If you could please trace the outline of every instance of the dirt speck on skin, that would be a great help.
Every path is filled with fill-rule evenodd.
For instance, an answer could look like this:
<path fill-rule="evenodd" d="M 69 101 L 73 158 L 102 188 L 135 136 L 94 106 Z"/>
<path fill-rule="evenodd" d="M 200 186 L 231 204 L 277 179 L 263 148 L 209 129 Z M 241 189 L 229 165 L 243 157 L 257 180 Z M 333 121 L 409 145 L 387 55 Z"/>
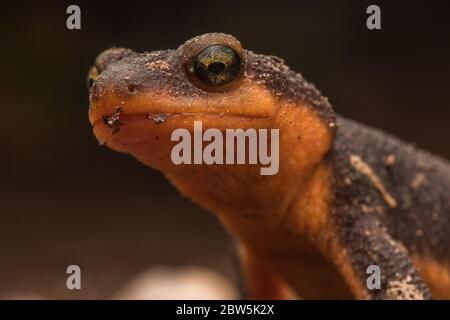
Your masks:
<path fill-rule="evenodd" d="M 411 182 L 411 184 L 410 184 L 412 189 L 417 190 L 423 185 L 426 180 L 426 176 L 423 172 L 419 172 L 414 178 Z"/>
<path fill-rule="evenodd" d="M 385 165 L 388 167 L 393 167 L 396 161 L 396 158 L 394 154 L 390 154 L 386 156 L 385 161 Z"/>
<path fill-rule="evenodd" d="M 164 71 L 168 71 L 171 67 L 171 65 L 165 61 L 163 60 L 157 60 L 146 64 L 147 68 L 148 68 L 151 70 L 159 69 Z"/>
<path fill-rule="evenodd" d="M 386 291 L 386 298 L 393 300 L 423 300 L 424 298 L 423 294 L 420 291 L 414 284 L 410 283 L 411 279 L 409 276 L 405 279 L 401 280 L 395 280 L 388 283 L 388 287 Z"/>
<path fill-rule="evenodd" d="M 366 163 L 357 155 L 351 154 L 349 158 L 351 165 L 360 173 L 366 176 L 370 181 L 374 187 L 382 196 L 384 200 L 389 207 L 394 208 L 397 206 L 397 201 L 393 197 L 386 189 L 379 177 L 375 173 L 370 166 Z"/>
<path fill-rule="evenodd" d="M 150 114 L 146 116 L 148 117 L 148 118 L 154 121 L 155 124 L 160 124 L 164 123 L 167 119 L 167 115 L 163 114 L 159 114 L 153 115 L 155 114 Z"/>
<path fill-rule="evenodd" d="M 120 107 L 116 107 L 116 111 L 110 116 L 104 116 L 103 119 L 104 124 L 111 128 L 112 129 L 111 133 L 114 134 L 118 132 L 120 128 L 123 124 L 120 120 L 120 116 L 122 112 L 122 108 Z"/>

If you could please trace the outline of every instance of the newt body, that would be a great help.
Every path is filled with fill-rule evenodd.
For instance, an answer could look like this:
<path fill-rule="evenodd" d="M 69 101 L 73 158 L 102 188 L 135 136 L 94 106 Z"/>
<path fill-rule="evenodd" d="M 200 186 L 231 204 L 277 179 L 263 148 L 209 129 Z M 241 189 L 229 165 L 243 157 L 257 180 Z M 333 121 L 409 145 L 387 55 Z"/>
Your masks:
<path fill-rule="evenodd" d="M 131 154 L 145 164 L 160 171 L 186 196 L 215 214 L 237 240 L 250 298 L 331 298 L 410 299 L 450 298 L 450 166 L 448 162 L 382 132 L 337 116 L 326 98 L 300 75 L 289 69 L 280 58 L 261 55 L 242 49 L 241 45 L 233 36 L 212 33 L 191 39 L 176 50 L 157 51 L 139 54 L 127 49 L 110 49 L 99 55 L 91 72 L 90 105 L 89 117 L 98 140 L 114 150 Z M 203 128 L 279 129 L 280 153 L 279 173 L 272 176 L 261 176 L 256 165 L 175 165 L 170 157 L 172 147 L 171 134 L 177 128 L 192 130 L 193 121 L 202 121 Z M 377 264 L 381 270 L 381 289 L 368 289 L 366 268 Z"/>

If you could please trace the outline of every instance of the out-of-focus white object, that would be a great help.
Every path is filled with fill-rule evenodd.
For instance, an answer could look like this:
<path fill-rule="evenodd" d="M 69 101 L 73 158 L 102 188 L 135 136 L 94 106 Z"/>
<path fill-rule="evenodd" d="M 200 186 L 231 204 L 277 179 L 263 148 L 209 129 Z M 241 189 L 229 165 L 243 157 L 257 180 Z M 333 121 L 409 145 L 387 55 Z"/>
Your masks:
<path fill-rule="evenodd" d="M 154 267 L 136 276 L 114 295 L 112 298 L 126 300 L 130 299 L 143 300 L 165 300 L 188 299 L 196 300 L 200 299 L 211 300 L 223 299 L 226 300 L 238 298 L 237 290 L 229 280 L 219 273 L 203 267 L 189 266 L 191 267 Z"/>

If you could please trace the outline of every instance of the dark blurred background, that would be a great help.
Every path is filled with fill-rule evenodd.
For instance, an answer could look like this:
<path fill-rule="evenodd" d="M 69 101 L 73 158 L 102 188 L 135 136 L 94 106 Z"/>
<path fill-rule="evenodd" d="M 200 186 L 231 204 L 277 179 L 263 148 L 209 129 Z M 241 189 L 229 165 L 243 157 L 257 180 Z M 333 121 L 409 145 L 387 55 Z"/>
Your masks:
<path fill-rule="evenodd" d="M 127 1 L 118 2 L 100 1 L 15 2 L 0 5 L 1 66 L 0 168 L 0 298 L 21 296 L 48 298 L 109 298 L 136 274 L 154 265 L 205 265 L 233 279 L 232 247 L 225 232 L 213 216 L 182 198 L 160 174 L 142 165 L 129 156 L 113 152 L 99 146 L 93 135 L 87 118 L 88 104 L 86 73 L 98 53 L 111 46 L 126 46 L 138 51 L 174 48 L 193 36 L 213 31 L 230 33 L 239 39 L 245 48 L 258 52 L 283 57 L 291 68 L 300 72 L 329 98 L 338 113 L 388 131 L 433 152 L 449 158 L 450 80 L 450 6 L 443 1 L 254 1 L 242 3 L 235 1 Z M 82 291 L 66 290 L 66 267 L 72 263 L 82 267 Z M 366 9 L 369 4 L 379 4 L 382 11 L 382 31 L 366 30 Z M 74 3 L 81 7 L 82 30 L 73 32 L 66 28 L 66 7 Z"/>

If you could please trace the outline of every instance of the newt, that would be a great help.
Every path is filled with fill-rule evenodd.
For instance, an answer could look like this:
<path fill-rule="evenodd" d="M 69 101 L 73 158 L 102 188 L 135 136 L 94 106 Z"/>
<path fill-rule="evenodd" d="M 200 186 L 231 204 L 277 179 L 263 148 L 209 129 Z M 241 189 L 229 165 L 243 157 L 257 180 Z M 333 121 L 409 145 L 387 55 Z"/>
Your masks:
<path fill-rule="evenodd" d="M 335 113 L 330 103 L 315 86 L 287 66 L 281 58 L 259 54 L 243 49 L 240 42 L 229 34 L 210 33 L 193 38 L 175 49 L 138 53 L 126 48 L 110 48 L 99 55 L 89 73 L 90 87 L 89 119 L 97 140 L 113 150 L 130 154 L 146 165 L 161 172 L 185 196 L 214 214 L 236 240 L 248 297 L 254 299 L 409 299 L 450 299 L 450 166 L 448 161 L 381 131 L 345 118 Z M 261 175 L 259 166 L 252 164 L 221 165 L 217 164 L 173 164 L 170 155 L 175 142 L 171 140 L 171 133 L 180 127 L 192 131 L 194 121 L 202 121 L 203 128 L 279 129 L 279 171 L 273 175 Z M 367 287 L 368 266 L 380 267 L 380 288 Z"/>

